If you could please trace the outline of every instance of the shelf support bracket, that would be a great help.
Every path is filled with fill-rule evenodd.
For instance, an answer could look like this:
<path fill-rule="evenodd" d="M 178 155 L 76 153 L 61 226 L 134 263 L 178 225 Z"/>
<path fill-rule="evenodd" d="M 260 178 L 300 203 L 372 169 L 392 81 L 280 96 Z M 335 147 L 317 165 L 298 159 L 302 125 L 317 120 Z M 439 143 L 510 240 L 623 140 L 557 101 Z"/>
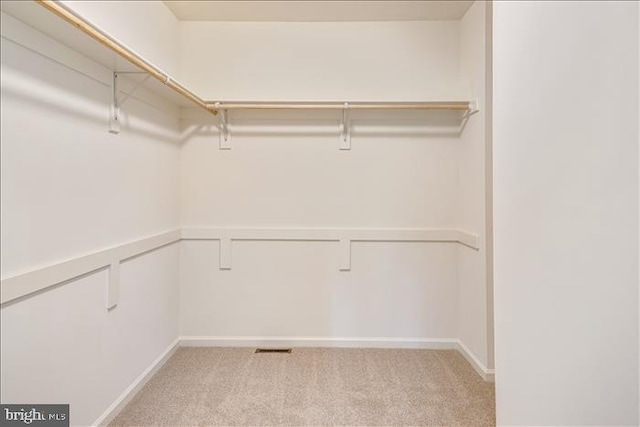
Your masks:
<path fill-rule="evenodd" d="M 340 150 L 351 150 L 351 133 L 349 115 L 349 104 L 345 101 L 342 112 L 341 131 Z"/>
<path fill-rule="evenodd" d="M 109 129 L 109 133 L 116 134 L 120 133 L 119 107 L 118 102 L 118 76 L 117 72 L 114 72 L 112 82 L 112 102 L 110 108 Z"/>
<path fill-rule="evenodd" d="M 228 121 L 228 109 L 221 109 L 220 102 L 216 102 L 215 105 L 216 110 L 220 113 L 220 133 L 219 148 L 222 150 L 227 150 L 231 149 L 230 135 Z"/>
<path fill-rule="evenodd" d="M 118 99 L 118 95 L 119 91 L 118 86 L 118 74 L 147 74 L 143 72 L 123 72 L 113 71 L 112 88 L 112 101 L 110 109 L 109 133 L 116 134 L 120 133 L 120 109 L 133 93 L 151 77 L 148 75 L 142 80 L 136 83 L 132 90 L 125 94 L 125 95 L 122 99 Z"/>
<path fill-rule="evenodd" d="M 479 100 L 478 98 L 474 98 L 469 104 L 469 108 L 466 112 L 464 118 L 466 119 L 480 111 L 479 110 Z"/>

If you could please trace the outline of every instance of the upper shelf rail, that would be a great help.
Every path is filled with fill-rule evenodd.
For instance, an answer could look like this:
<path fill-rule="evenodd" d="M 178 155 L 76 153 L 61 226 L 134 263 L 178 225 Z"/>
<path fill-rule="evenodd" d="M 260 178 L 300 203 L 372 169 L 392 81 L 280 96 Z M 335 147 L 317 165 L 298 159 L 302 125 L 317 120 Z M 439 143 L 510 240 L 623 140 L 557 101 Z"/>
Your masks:
<path fill-rule="evenodd" d="M 218 112 L 234 109 L 294 109 L 317 110 L 418 110 L 426 111 L 433 110 L 465 111 L 472 115 L 477 109 L 477 102 L 446 102 L 442 101 L 432 102 L 347 102 L 341 101 L 319 102 L 297 102 L 265 101 L 261 102 L 249 101 L 205 101 L 176 81 L 169 75 L 146 60 L 91 23 L 75 13 L 59 1 L 53 0 L 35 0 L 37 3 L 74 26 L 101 44 L 150 75 L 166 86 L 215 116 Z"/>
<path fill-rule="evenodd" d="M 51 0 L 34 0 L 39 4 L 74 26 L 98 42 L 111 50 L 134 65 L 138 67 L 171 89 L 213 114 L 217 114 L 217 110 L 182 85 L 171 78 L 171 76 L 156 67 L 126 47 L 121 44 L 116 40 L 93 25 L 77 15 L 59 2 Z"/>
<path fill-rule="evenodd" d="M 210 104 L 219 109 L 314 109 L 318 110 L 323 109 L 342 109 L 347 108 L 353 110 L 359 109 L 370 110 L 396 110 L 400 109 L 405 110 L 443 110 L 466 111 L 471 109 L 470 102 L 363 102 L 241 102 L 231 101 L 227 102 L 222 101 Z"/>

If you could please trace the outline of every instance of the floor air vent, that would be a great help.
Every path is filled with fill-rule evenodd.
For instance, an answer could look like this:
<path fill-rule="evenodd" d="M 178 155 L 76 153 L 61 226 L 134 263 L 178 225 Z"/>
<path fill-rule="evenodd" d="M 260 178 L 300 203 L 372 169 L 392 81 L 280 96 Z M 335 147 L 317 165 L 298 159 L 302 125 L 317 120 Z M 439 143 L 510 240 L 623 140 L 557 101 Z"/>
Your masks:
<path fill-rule="evenodd" d="M 290 353 L 292 352 L 292 348 L 257 348 L 254 353 Z"/>

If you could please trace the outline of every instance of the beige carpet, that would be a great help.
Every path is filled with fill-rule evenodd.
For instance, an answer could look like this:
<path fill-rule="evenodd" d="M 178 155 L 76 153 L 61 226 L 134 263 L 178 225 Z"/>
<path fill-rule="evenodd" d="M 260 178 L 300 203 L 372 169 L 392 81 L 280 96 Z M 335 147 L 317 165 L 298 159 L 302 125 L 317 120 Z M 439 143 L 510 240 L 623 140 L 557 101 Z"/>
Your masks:
<path fill-rule="evenodd" d="M 485 383 L 459 353 L 449 350 L 345 349 L 294 348 L 292 354 L 254 354 L 252 348 L 180 348 L 164 366 L 113 421 L 111 426 L 149 426 L 154 425 L 177 426 L 260 426 L 402 426 L 495 425 L 494 384 Z"/>

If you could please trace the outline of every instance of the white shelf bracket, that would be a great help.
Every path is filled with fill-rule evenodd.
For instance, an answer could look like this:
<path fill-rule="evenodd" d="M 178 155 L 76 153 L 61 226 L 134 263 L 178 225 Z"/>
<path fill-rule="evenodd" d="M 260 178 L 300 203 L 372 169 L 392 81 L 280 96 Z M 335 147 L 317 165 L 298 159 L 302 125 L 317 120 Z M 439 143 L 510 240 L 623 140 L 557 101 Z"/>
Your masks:
<path fill-rule="evenodd" d="M 109 130 L 108 128 L 109 133 L 116 134 L 120 133 L 120 126 L 118 98 L 118 84 L 117 80 L 119 75 L 114 71 L 112 82 L 112 102 L 110 107 Z"/>
<path fill-rule="evenodd" d="M 342 112 L 341 131 L 340 150 L 351 150 L 351 133 L 349 115 L 349 104 L 345 101 Z"/>
<path fill-rule="evenodd" d="M 120 109 L 133 93 L 143 84 L 147 81 L 150 76 L 148 75 L 142 80 L 136 83 L 133 89 L 127 93 L 125 95 L 122 99 L 118 98 L 119 89 L 118 88 L 118 74 L 147 74 L 143 72 L 123 72 L 113 71 L 112 88 L 112 101 L 110 109 L 109 133 L 116 134 L 120 133 Z"/>
<path fill-rule="evenodd" d="M 465 118 L 467 118 L 478 112 L 479 112 L 479 100 L 476 96 L 469 104 L 469 109 L 465 114 Z"/>
<path fill-rule="evenodd" d="M 227 150 L 231 149 L 231 145 L 229 128 L 228 119 L 228 109 L 221 109 L 220 102 L 216 102 L 215 107 L 219 114 L 220 119 L 219 148 L 222 150 Z"/>

